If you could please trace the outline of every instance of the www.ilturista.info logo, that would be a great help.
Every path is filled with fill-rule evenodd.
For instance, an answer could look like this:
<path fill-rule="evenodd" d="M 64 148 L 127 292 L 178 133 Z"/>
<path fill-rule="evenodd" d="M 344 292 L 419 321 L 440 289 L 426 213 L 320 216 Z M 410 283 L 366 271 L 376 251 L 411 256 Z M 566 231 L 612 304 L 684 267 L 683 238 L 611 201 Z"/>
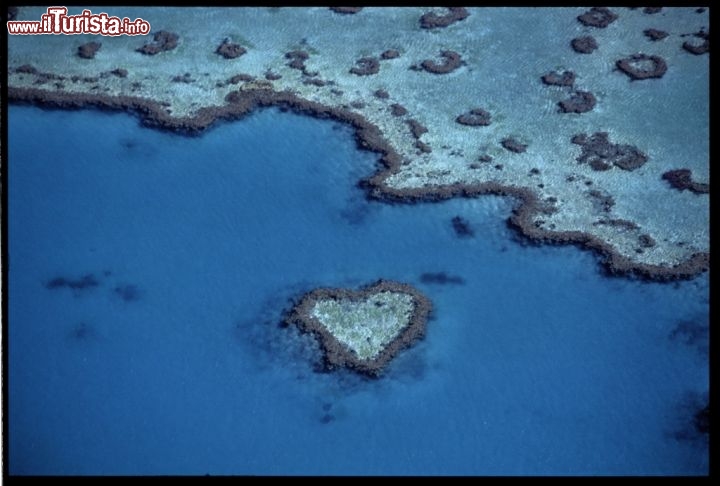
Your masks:
<path fill-rule="evenodd" d="M 150 23 L 140 18 L 131 21 L 126 17 L 122 19 L 104 13 L 94 14 L 89 10 L 83 10 L 80 15 L 67 15 L 67 7 L 49 7 L 46 14 L 41 15 L 41 21 L 7 21 L 8 33 L 12 35 L 24 35 L 63 34 L 67 35 L 82 34 L 98 34 L 106 36 L 135 35 L 145 35 L 149 33 L 151 28 Z"/>

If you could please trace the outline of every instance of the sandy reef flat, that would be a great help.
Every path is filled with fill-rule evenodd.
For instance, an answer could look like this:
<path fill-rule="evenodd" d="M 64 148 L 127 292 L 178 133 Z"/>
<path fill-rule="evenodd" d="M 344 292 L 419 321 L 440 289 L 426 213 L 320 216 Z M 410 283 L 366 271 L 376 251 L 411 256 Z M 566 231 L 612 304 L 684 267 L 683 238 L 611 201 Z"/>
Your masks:
<path fill-rule="evenodd" d="M 659 12 L 625 8 L 591 11 L 587 8 L 469 8 L 460 15 L 445 8 L 367 8 L 342 13 L 325 8 L 89 8 L 92 12 L 146 19 L 153 26 L 149 36 L 78 35 L 8 36 L 8 92 L 10 100 L 69 107 L 89 105 L 137 111 L 149 125 L 193 131 L 209 127 L 216 118 L 236 118 L 259 106 L 277 105 L 345 121 L 356 127 L 359 144 L 382 155 L 377 173 L 364 180 L 369 196 L 392 201 L 417 201 L 494 193 L 515 196 L 520 201 L 509 222 L 535 241 L 580 243 L 601 253 L 609 270 L 656 279 L 691 277 L 709 267 L 709 13 L 696 8 L 663 8 Z M 39 20 L 45 8 L 21 7 L 15 20 Z"/>

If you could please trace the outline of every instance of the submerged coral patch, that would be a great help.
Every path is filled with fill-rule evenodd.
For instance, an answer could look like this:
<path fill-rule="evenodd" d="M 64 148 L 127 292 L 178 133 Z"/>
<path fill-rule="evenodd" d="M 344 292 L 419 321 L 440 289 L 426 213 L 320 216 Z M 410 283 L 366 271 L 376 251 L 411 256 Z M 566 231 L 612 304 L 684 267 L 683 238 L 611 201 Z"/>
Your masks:
<path fill-rule="evenodd" d="M 461 285 L 465 284 L 465 280 L 461 277 L 456 275 L 450 275 L 445 272 L 428 272 L 420 275 L 420 282 L 427 284 L 432 284 L 447 285 L 445 284 Z"/>
<path fill-rule="evenodd" d="M 98 42 L 93 41 L 81 45 L 78 49 L 78 57 L 85 59 L 94 59 L 96 52 L 100 49 L 102 44 Z"/>
<path fill-rule="evenodd" d="M 456 216 L 452 218 L 451 223 L 454 231 L 457 236 L 461 238 L 474 237 L 474 232 L 468 220 L 460 216 Z"/>
<path fill-rule="evenodd" d="M 661 78 L 667 72 L 667 65 L 664 59 L 659 56 L 653 55 L 649 55 L 640 53 L 618 60 L 616 63 L 617 68 L 631 78 L 631 80 L 641 80 L 653 78 Z"/>
<path fill-rule="evenodd" d="M 364 8 L 362 7 L 328 7 L 334 12 L 340 14 L 344 14 L 348 15 L 351 14 L 355 14 L 359 12 Z"/>
<path fill-rule="evenodd" d="M 552 71 L 545 74 L 540 78 L 544 85 L 556 86 L 569 87 L 573 86 L 576 76 L 573 71 L 564 71 L 561 73 L 557 71 Z"/>
<path fill-rule="evenodd" d="M 584 113 L 592 110 L 596 103 L 596 98 L 592 93 L 578 90 L 572 93 L 570 97 L 558 103 L 560 112 L 565 113 Z"/>
<path fill-rule="evenodd" d="M 643 32 L 647 38 L 648 37 L 651 41 L 658 41 L 666 38 L 669 34 L 665 31 L 651 28 L 643 31 Z"/>
<path fill-rule="evenodd" d="M 420 26 L 424 29 L 430 29 L 443 28 L 467 18 L 470 14 L 464 7 L 450 7 L 445 15 L 439 15 L 433 12 L 429 12 L 422 15 L 420 19 Z"/>
<path fill-rule="evenodd" d="M 686 41 L 682 44 L 684 50 L 695 55 L 700 55 L 705 54 L 709 52 L 709 33 L 705 32 L 703 29 L 698 32 L 692 35 L 702 40 L 702 43 L 699 44 L 694 42 Z"/>
<path fill-rule="evenodd" d="M 163 30 L 160 30 L 154 34 L 153 41 L 148 43 L 137 49 L 138 52 L 147 55 L 155 55 L 162 52 L 171 50 L 177 47 L 179 39 L 179 35 L 175 33 Z"/>
<path fill-rule="evenodd" d="M 456 118 L 456 122 L 463 125 L 470 126 L 487 126 L 491 124 L 491 117 L 490 113 L 485 110 L 481 108 L 474 108 L 468 112 L 460 115 Z"/>
<path fill-rule="evenodd" d="M 598 49 L 598 44 L 594 37 L 590 36 L 583 36 L 576 38 L 572 39 L 571 43 L 571 47 L 575 52 L 585 54 L 589 54 Z"/>
<path fill-rule="evenodd" d="M 350 73 L 360 76 L 366 76 L 376 74 L 379 72 L 380 67 L 380 63 L 376 58 L 372 57 L 364 57 L 356 60 L 356 66 L 350 69 Z"/>
<path fill-rule="evenodd" d="M 400 53 L 398 50 L 394 49 L 389 49 L 384 51 L 383 51 L 380 56 L 382 60 L 386 60 L 395 59 L 399 57 L 400 57 Z"/>
<path fill-rule="evenodd" d="M 602 7 L 594 7 L 578 17 L 578 19 L 583 25 L 600 28 L 604 28 L 616 20 L 617 20 L 618 16 L 608 8 Z"/>
<path fill-rule="evenodd" d="M 582 146 L 582 154 L 576 159 L 580 163 L 589 163 L 594 170 L 606 170 L 610 168 L 614 165 L 624 170 L 632 171 L 644 165 L 648 161 L 648 156 L 642 152 L 637 147 L 627 144 L 616 144 L 610 143 L 608 132 L 597 132 L 589 136 L 582 134 L 575 135 L 572 139 L 572 143 Z"/>
<path fill-rule="evenodd" d="M 435 74 L 447 74 L 459 68 L 462 63 L 461 56 L 456 52 L 448 50 L 440 52 L 440 57 L 443 58 L 443 63 L 438 63 L 431 59 L 423 60 L 420 66 L 426 71 Z"/>
<path fill-rule="evenodd" d="M 702 194 L 709 193 L 709 184 L 705 183 L 700 183 L 693 180 L 692 175 L 692 171 L 689 169 L 675 169 L 663 173 L 662 178 L 668 182 L 672 187 L 681 191 L 688 190 L 697 194 Z"/>
<path fill-rule="evenodd" d="M 518 141 L 513 137 L 509 137 L 501 140 L 501 145 L 507 150 L 514 153 L 522 153 L 526 151 L 527 145 L 522 143 Z"/>
<path fill-rule="evenodd" d="M 220 55 L 227 59 L 233 59 L 237 58 L 241 56 L 248 51 L 240 45 L 236 43 L 232 43 L 229 39 L 225 39 L 217 48 L 215 52 Z"/>
<path fill-rule="evenodd" d="M 97 287 L 100 283 L 94 274 L 86 274 L 76 279 L 63 277 L 57 277 L 52 279 L 45 284 L 45 287 L 50 290 L 64 288 L 69 288 L 75 290 L 82 290 L 90 288 Z"/>

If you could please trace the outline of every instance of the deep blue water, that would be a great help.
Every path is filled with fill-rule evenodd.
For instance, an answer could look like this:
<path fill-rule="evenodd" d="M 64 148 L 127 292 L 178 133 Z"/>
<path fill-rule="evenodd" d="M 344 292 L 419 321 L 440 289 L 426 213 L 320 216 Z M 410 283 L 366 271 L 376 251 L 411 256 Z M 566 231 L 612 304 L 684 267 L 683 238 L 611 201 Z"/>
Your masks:
<path fill-rule="evenodd" d="M 495 197 L 410 206 L 366 202 L 355 181 L 373 172 L 375 155 L 357 151 L 348 127 L 269 109 L 192 138 L 142 128 L 132 116 L 91 111 L 67 112 L 12 106 L 9 110 L 9 346 L 9 467 L 12 474 L 707 474 L 707 439 L 693 430 L 692 415 L 708 396 L 708 283 L 706 275 L 685 283 L 654 284 L 602 276 L 593 254 L 573 247 L 522 246 L 504 223 L 514 201 Z M 382 379 L 368 380 L 345 371 L 317 373 L 318 350 L 311 339 L 277 324 L 290 299 L 316 286 L 359 286 L 382 277 L 409 282 L 424 291 L 436 305 L 425 340 L 395 359 Z M 465 279 L 465 284 L 423 284 L 422 272 L 442 272 Z M 458 239 L 450 222 L 455 214 L 467 218 L 476 236 Z"/>

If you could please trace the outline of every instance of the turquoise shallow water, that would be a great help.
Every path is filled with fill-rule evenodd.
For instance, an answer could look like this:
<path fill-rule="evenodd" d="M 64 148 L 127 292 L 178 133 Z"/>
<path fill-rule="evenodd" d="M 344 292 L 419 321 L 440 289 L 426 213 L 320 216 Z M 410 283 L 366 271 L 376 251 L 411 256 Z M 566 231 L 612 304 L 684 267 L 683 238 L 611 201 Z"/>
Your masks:
<path fill-rule="evenodd" d="M 8 406 L 9 467 L 12 474 L 703 474 L 708 472 L 707 440 L 693 429 L 692 415 L 706 399 L 708 387 L 708 276 L 687 282 L 660 284 L 604 277 L 593 254 L 573 247 L 523 246 L 504 225 L 513 200 L 494 197 L 410 206 L 367 202 L 354 183 L 374 170 L 375 155 L 357 151 L 349 128 L 269 109 L 190 138 L 141 128 L 134 117 L 90 111 L 66 112 L 11 106 L 9 112 L 8 211 L 9 221 Z M 395 359 L 382 379 L 368 380 L 347 372 L 317 373 L 318 349 L 310 339 L 277 325 L 290 300 L 317 286 L 357 286 L 384 277 L 409 282 L 425 292 L 436 306 L 425 340 Z M 424 272 L 441 272 L 464 278 L 464 284 L 422 283 Z M 476 236 L 458 239 L 450 221 L 457 214 L 468 220 Z"/>

